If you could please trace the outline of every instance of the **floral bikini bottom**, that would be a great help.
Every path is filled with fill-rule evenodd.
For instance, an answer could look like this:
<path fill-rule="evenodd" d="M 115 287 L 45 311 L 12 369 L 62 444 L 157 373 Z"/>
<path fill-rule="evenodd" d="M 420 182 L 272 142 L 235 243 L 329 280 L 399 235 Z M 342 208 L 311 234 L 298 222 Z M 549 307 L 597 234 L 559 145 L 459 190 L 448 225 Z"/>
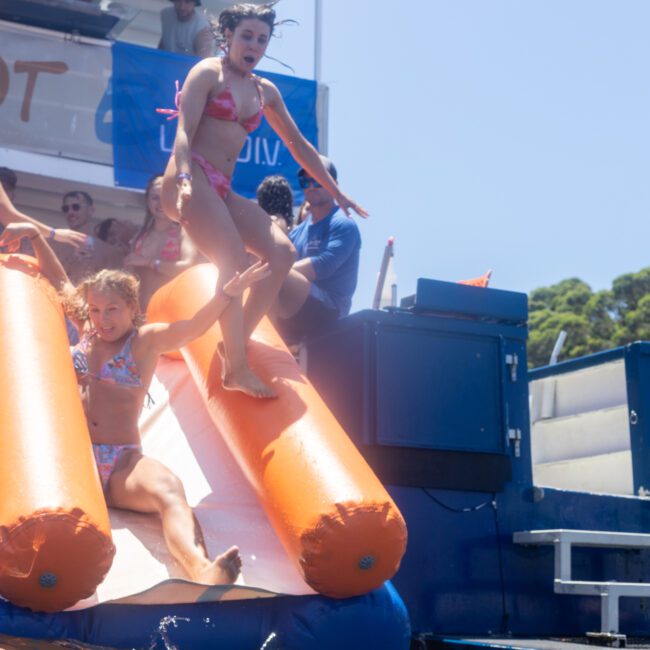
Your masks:
<path fill-rule="evenodd" d="M 131 450 L 136 450 L 141 453 L 142 449 L 141 445 L 135 444 L 121 444 L 117 445 L 111 444 L 97 444 L 93 443 L 92 447 L 100 477 L 103 491 L 106 494 L 108 490 L 108 483 L 117 463 L 123 454 Z"/>

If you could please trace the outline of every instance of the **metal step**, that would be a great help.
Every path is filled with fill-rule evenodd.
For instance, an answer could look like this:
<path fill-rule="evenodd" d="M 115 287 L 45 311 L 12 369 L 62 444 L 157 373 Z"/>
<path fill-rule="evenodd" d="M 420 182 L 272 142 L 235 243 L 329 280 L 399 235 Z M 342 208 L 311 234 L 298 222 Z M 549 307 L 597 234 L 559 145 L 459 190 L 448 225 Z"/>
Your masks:
<path fill-rule="evenodd" d="M 554 584 L 554 591 L 557 593 L 583 595 L 603 595 L 617 593 L 618 596 L 627 596 L 650 597 L 650 583 L 637 583 L 609 581 L 598 582 L 584 581 L 576 581 L 572 580 L 568 581 L 555 579 Z"/>
<path fill-rule="evenodd" d="M 591 547 L 642 548 L 650 547 L 650 534 L 621 532 L 565 529 L 546 529 L 539 530 L 515 532 L 512 540 L 516 543 L 529 545 L 554 544 L 562 542 L 578 546 Z"/>
<path fill-rule="evenodd" d="M 513 533 L 513 543 L 528 545 L 553 545 L 555 550 L 555 566 L 554 591 L 559 594 L 592 595 L 601 597 L 601 634 L 618 635 L 619 629 L 619 597 L 650 597 L 650 584 L 610 581 L 575 581 L 571 579 L 571 551 L 573 546 L 609 548 L 614 549 L 633 549 L 650 548 L 650 534 L 601 531 L 560 529 L 523 531 Z"/>

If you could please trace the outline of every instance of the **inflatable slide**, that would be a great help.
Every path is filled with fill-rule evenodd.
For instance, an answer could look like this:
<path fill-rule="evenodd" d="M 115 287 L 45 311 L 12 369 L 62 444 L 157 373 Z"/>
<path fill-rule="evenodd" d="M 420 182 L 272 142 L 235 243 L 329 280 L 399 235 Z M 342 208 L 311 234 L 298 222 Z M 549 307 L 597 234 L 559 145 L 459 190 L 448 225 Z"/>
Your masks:
<path fill-rule="evenodd" d="M 181 478 L 204 532 L 210 556 L 237 543 L 245 565 L 235 586 L 211 587 L 189 582 L 166 549 L 157 517 L 105 508 L 67 350 L 66 328 L 55 296 L 28 258 L 0 257 L 0 295 L 5 305 L 0 316 L 0 335 L 14 343 L 0 362 L 0 413 L 4 427 L 0 443 L 0 597 L 0 633 L 48 639 L 67 638 L 114 647 L 186 647 L 273 648 L 408 647 L 409 625 L 403 603 L 387 581 L 397 569 L 406 543 L 406 528 L 397 508 L 297 366 L 267 321 L 256 332 L 249 352 L 256 371 L 273 382 L 281 398 L 261 402 L 221 389 L 217 344 L 221 337 L 218 325 L 182 351 L 183 360 L 161 359 L 151 386 L 153 404 L 143 410 L 140 422 L 145 453 L 163 461 Z M 150 320 L 174 320 L 192 314 L 214 291 L 216 269 L 208 265 L 196 267 L 162 289 L 151 304 Z"/>

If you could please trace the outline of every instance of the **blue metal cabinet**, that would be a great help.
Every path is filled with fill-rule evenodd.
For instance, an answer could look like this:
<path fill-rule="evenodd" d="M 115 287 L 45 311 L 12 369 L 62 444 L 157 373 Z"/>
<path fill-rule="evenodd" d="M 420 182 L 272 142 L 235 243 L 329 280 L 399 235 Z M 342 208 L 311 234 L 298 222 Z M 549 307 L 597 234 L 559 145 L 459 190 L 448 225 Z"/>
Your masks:
<path fill-rule="evenodd" d="M 512 460 L 528 454 L 520 439 L 528 432 L 526 357 L 526 301 L 523 295 L 444 282 L 419 280 L 415 304 L 411 310 L 363 311 L 340 321 L 332 330 L 308 343 L 308 375 L 382 479 L 390 484 L 499 492 L 512 476 Z M 530 463 L 525 461 L 517 472 L 521 480 L 530 482 Z"/>

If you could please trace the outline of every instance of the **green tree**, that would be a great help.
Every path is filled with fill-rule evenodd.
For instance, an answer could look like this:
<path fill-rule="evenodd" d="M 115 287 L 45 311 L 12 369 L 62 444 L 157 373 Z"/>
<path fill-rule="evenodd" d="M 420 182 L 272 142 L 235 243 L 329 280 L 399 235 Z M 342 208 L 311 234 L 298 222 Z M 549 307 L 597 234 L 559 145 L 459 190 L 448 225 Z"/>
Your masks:
<path fill-rule="evenodd" d="M 551 286 L 536 289 L 529 295 L 529 341 L 528 350 L 529 362 L 532 367 L 547 364 L 559 333 L 563 330 L 568 334 L 561 355 L 561 359 L 568 359 L 626 344 L 636 340 L 650 340 L 650 266 L 635 273 L 624 274 L 613 281 L 611 290 L 593 292 L 588 284 L 577 278 L 570 278 Z"/>
<path fill-rule="evenodd" d="M 567 336 L 562 353 L 562 358 L 571 358 L 591 352 L 590 331 L 589 321 L 585 316 L 566 312 L 558 312 L 546 309 L 529 314 L 529 325 L 528 357 L 530 365 L 534 367 L 547 364 L 559 333 L 563 330 L 567 332 Z"/>

